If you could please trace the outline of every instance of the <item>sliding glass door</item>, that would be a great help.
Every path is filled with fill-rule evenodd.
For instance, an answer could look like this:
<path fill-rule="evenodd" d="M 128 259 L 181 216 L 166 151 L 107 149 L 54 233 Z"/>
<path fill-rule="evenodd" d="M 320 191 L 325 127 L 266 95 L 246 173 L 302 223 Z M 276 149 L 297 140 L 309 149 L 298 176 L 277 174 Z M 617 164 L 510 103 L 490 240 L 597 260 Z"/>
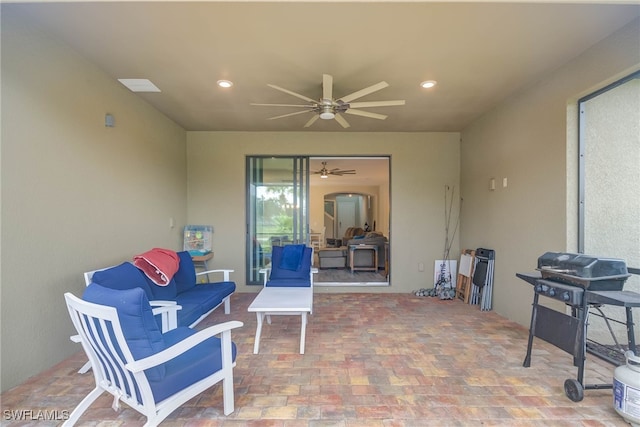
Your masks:
<path fill-rule="evenodd" d="M 297 243 L 308 243 L 309 165 L 309 157 L 293 156 L 295 157 L 250 156 L 246 158 L 247 181 L 247 196 L 246 271 L 247 284 L 262 284 L 262 279 L 259 270 L 271 262 L 271 247 Z"/>

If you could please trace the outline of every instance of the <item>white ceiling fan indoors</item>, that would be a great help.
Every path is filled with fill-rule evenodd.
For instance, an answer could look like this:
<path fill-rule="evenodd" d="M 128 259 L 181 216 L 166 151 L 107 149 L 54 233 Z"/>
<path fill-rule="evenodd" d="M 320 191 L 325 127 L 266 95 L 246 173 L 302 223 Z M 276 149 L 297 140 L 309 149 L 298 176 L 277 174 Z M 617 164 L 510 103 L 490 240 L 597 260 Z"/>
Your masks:
<path fill-rule="evenodd" d="M 329 175 L 341 176 L 344 175 L 355 175 L 356 171 L 353 169 L 347 169 L 343 170 L 338 168 L 327 169 L 327 162 L 322 162 L 322 167 L 319 171 L 314 171 L 313 174 L 320 174 L 320 178 L 328 178 Z"/>
<path fill-rule="evenodd" d="M 333 76 L 323 73 L 322 96 L 318 101 L 311 98 L 269 83 L 268 86 L 301 99 L 308 102 L 305 104 L 269 104 L 251 103 L 251 105 L 260 106 L 302 108 L 304 110 L 268 118 L 271 120 L 283 118 L 300 114 L 313 113 L 313 117 L 304 125 L 305 128 L 310 126 L 319 118 L 327 120 L 334 119 L 344 128 L 350 127 L 350 125 L 341 114 L 344 113 L 382 120 L 387 119 L 386 115 L 359 110 L 357 108 L 367 108 L 404 105 L 406 100 L 373 101 L 365 102 L 351 102 L 357 99 L 387 87 L 389 84 L 384 81 L 339 98 L 333 98 Z"/>

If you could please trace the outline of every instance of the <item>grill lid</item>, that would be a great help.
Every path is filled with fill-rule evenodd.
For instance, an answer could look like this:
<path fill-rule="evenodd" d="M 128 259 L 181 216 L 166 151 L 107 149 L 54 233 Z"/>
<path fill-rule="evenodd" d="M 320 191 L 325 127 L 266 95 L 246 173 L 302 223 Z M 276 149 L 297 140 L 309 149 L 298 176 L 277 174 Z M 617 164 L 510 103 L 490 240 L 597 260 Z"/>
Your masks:
<path fill-rule="evenodd" d="M 588 288 L 592 288 L 597 287 L 601 290 L 621 290 L 626 280 L 630 275 L 628 271 L 624 260 L 612 258 L 602 258 L 583 254 L 548 252 L 538 258 L 538 270 L 540 270 L 543 278 L 555 279 L 567 283 Z"/>

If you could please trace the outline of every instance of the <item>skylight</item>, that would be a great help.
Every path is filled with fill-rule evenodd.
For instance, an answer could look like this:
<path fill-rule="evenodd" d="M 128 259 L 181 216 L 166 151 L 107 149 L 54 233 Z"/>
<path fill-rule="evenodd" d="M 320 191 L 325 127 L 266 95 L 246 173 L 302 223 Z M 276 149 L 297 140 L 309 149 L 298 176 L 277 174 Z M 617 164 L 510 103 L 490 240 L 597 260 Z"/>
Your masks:
<path fill-rule="evenodd" d="M 120 82 L 133 92 L 162 92 L 154 83 L 147 79 L 118 79 L 119 83 Z"/>

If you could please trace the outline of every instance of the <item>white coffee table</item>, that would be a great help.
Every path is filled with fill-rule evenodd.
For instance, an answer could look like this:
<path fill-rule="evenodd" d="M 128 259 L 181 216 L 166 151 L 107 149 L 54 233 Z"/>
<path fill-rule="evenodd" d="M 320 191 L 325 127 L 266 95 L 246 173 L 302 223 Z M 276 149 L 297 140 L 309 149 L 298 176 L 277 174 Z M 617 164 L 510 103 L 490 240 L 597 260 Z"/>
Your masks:
<path fill-rule="evenodd" d="M 301 315 L 300 354 L 304 354 L 307 318 L 307 314 L 312 312 L 313 292 L 313 287 L 264 287 L 259 293 L 248 308 L 248 312 L 256 312 L 257 318 L 257 327 L 254 345 L 254 354 L 259 353 L 259 345 L 264 316 L 267 316 L 267 320 L 270 325 L 271 322 L 270 315 Z"/>

